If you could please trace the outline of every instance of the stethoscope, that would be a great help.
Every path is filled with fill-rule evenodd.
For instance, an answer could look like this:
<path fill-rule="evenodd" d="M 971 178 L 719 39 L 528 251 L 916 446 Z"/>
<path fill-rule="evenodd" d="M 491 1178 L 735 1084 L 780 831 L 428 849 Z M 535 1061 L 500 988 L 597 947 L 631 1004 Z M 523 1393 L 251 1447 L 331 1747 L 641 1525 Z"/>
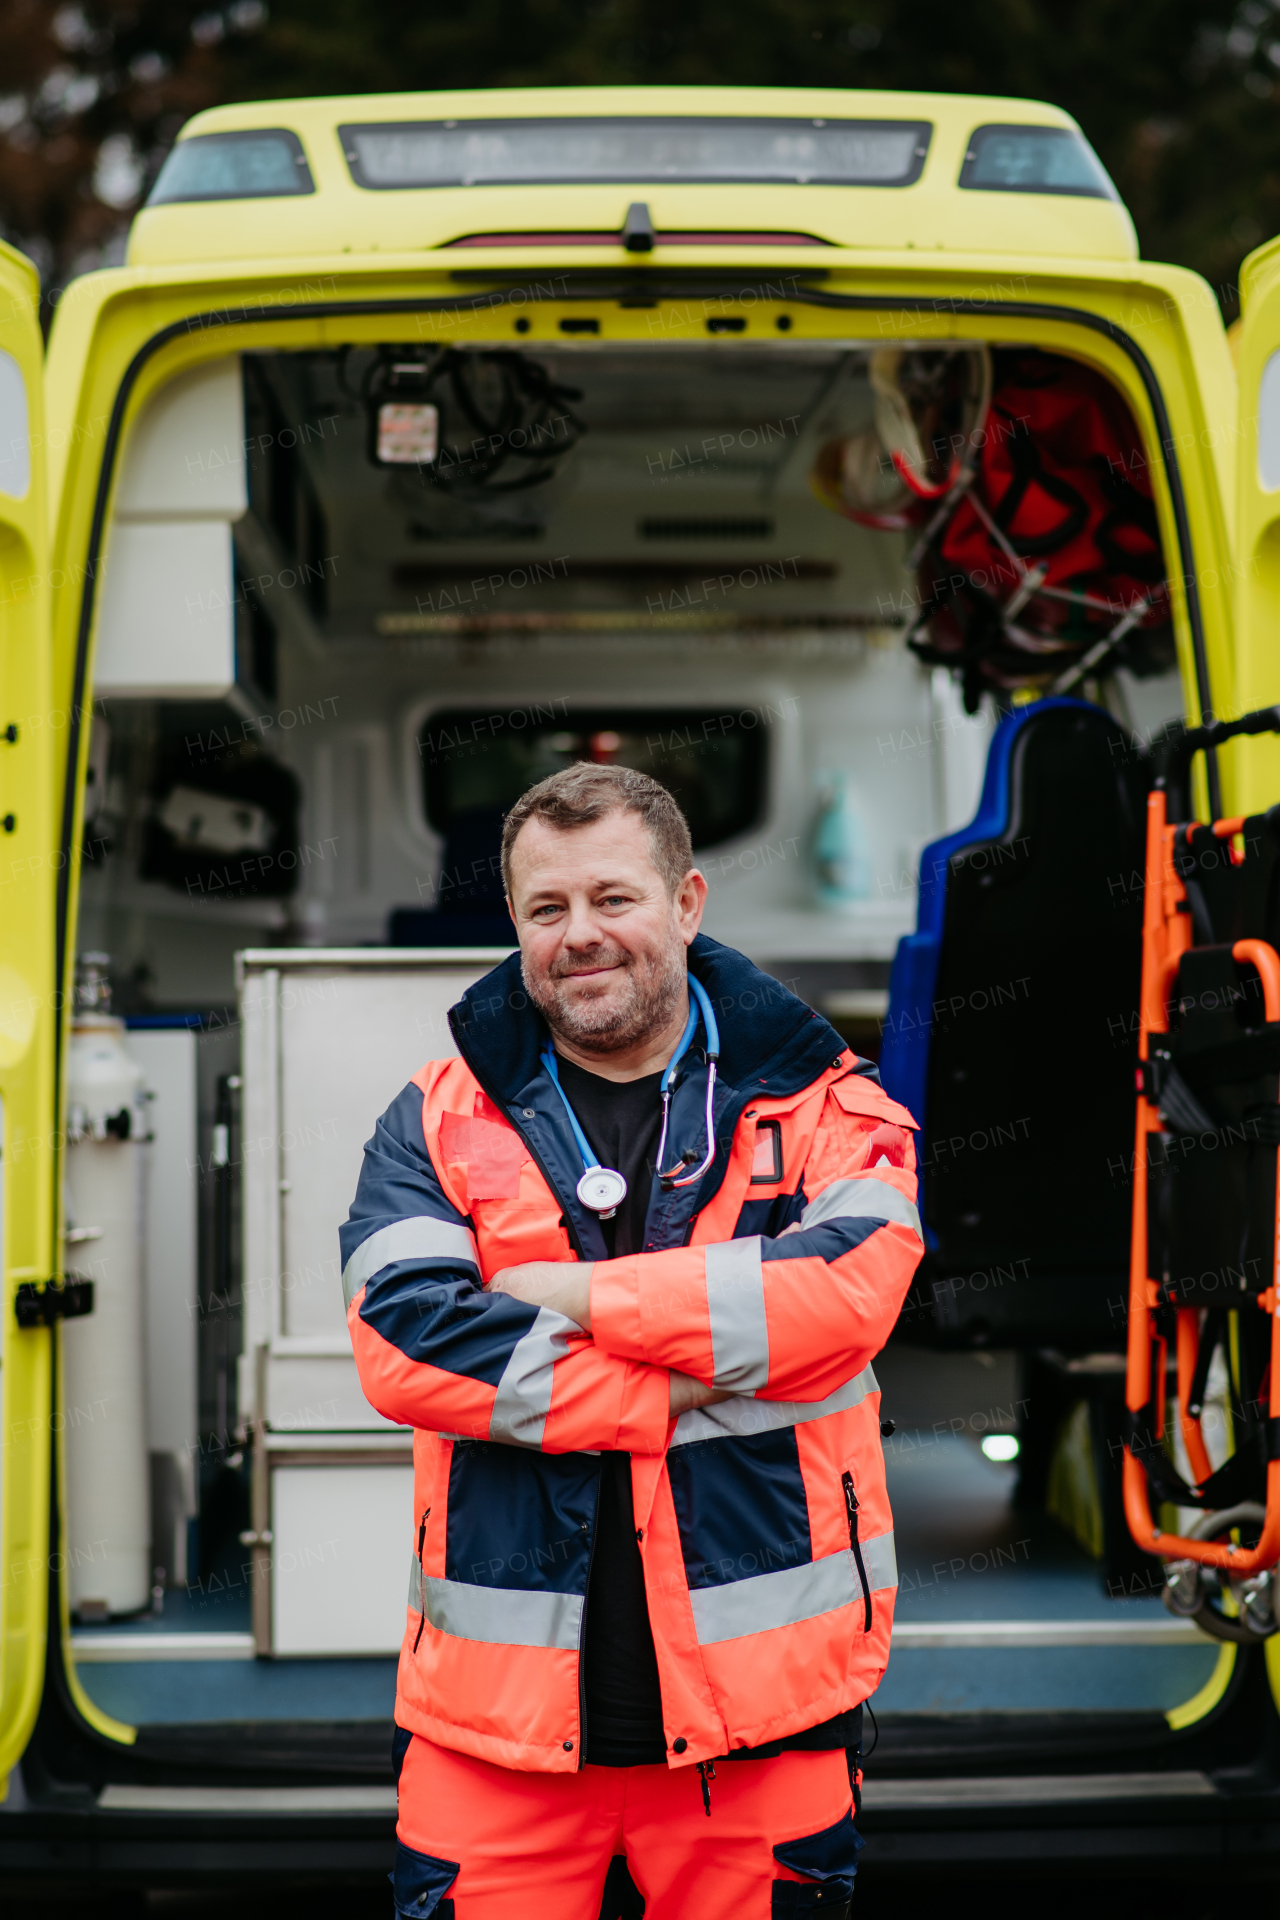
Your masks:
<path fill-rule="evenodd" d="M 719 1052 L 718 1028 L 710 1001 L 702 985 L 691 974 L 687 979 L 693 1001 L 682 1037 L 661 1081 L 662 1123 L 657 1156 L 659 1180 L 665 1190 L 683 1187 L 699 1180 L 714 1160 L 713 1099 Z M 707 1079 L 705 1109 L 707 1152 L 699 1165 L 691 1172 L 680 1174 L 687 1161 L 682 1158 L 671 1170 L 661 1170 L 668 1131 L 670 1106 L 677 1070 L 692 1041 L 700 1013 L 706 1029 Z M 584 1171 L 575 1188 L 580 1203 L 603 1219 L 613 1218 L 629 1190 L 624 1176 L 615 1169 L 604 1167 L 594 1155 L 560 1081 L 553 1046 L 548 1041 L 540 1056 L 562 1101 L 583 1161 Z"/>

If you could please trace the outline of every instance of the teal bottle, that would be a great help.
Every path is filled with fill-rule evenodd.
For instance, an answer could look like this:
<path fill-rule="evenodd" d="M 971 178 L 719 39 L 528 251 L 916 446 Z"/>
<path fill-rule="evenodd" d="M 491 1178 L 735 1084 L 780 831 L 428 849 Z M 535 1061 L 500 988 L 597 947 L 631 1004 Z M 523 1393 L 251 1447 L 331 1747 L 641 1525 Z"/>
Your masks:
<path fill-rule="evenodd" d="M 821 800 L 813 838 L 813 855 L 818 901 L 823 908 L 838 911 L 849 904 L 869 898 L 872 890 L 871 864 L 866 827 L 854 801 L 849 777 L 841 772 L 823 776 Z"/>

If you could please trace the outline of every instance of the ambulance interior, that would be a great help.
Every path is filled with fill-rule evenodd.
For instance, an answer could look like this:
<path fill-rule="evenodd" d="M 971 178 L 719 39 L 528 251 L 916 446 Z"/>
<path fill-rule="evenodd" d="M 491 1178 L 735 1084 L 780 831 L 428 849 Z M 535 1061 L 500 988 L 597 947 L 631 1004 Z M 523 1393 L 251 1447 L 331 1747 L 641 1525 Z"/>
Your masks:
<path fill-rule="evenodd" d="M 1063 1713 L 1138 1734 L 1210 1682 L 1219 1647 L 1159 1607 L 1159 1565 L 1129 1546 L 1117 1498 L 1129 1193 L 1121 1159 L 1131 1145 L 1144 750 L 1183 705 L 1157 554 L 1136 597 L 1131 526 L 1142 520 L 1141 436 L 1111 389 L 1111 435 L 1078 436 L 1079 493 L 1112 513 L 1111 566 L 1079 598 L 1043 596 L 1052 545 L 951 532 L 1000 393 L 1074 368 L 1011 349 L 738 337 L 699 318 L 637 346 L 605 343 L 586 321 L 489 350 L 437 338 L 207 359 L 159 388 L 125 440 L 100 597 L 79 925 L 80 999 L 71 1067 L 67 1270 L 95 1279 L 98 1306 L 64 1328 L 71 1643 L 78 1686 L 156 1759 L 236 1745 L 237 1764 L 259 1765 L 244 1723 L 278 1722 L 269 1764 L 383 1772 L 411 1532 L 408 1442 L 362 1402 L 347 1349 L 335 1241 L 374 1119 L 423 1060 L 450 1046 L 444 1010 L 511 943 L 495 860 L 502 811 L 542 774 L 581 758 L 645 768 L 682 801 L 711 891 L 705 925 L 823 1012 L 864 1056 L 915 1031 L 893 1092 L 927 1098 L 923 1190 L 932 1248 L 878 1370 L 900 1576 L 892 1665 L 876 1699 L 886 1768 L 914 1765 L 976 1723 L 1023 1729 L 1027 1751 Z M 943 975 L 928 1008 L 888 997 L 897 943 L 915 928 L 923 851 L 976 819 L 993 740 L 1023 716 L 1014 812 L 974 836 L 986 849 L 949 868 Z M 1021 575 L 974 588 L 980 538 Z M 1086 416 L 1102 376 L 1088 369 L 1071 405 Z"/>

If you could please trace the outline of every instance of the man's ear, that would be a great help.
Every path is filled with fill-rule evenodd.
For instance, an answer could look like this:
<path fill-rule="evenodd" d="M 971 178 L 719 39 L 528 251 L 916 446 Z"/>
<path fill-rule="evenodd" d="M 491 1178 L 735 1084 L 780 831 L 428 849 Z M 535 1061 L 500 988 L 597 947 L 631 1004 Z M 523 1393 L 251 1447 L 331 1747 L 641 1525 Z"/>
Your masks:
<path fill-rule="evenodd" d="M 700 870 L 693 868 L 686 874 L 677 889 L 674 902 L 676 917 L 684 943 L 689 946 L 698 933 L 708 893 L 708 883 Z"/>
<path fill-rule="evenodd" d="M 510 918 L 514 927 L 518 930 L 518 924 L 516 920 L 516 916 L 509 896 L 504 895 L 504 902 Z"/>

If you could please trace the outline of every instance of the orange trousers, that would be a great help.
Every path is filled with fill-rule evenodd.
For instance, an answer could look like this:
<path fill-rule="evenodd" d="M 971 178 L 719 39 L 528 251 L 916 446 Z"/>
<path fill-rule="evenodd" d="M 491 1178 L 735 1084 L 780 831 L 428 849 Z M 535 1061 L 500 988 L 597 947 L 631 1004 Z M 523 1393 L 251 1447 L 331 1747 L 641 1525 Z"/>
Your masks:
<path fill-rule="evenodd" d="M 586 1766 L 575 1773 L 549 1774 L 510 1770 L 439 1747 L 416 1735 L 409 1740 L 400 1775 L 397 1864 L 393 1878 L 396 1912 L 410 1920 L 450 1920 L 470 1920 L 524 1920 L 553 1913 L 556 1920 L 598 1920 L 609 1863 L 621 1854 L 645 1903 L 645 1920 L 768 1920 L 768 1916 L 843 1915 L 847 1910 L 860 1840 L 853 1826 L 850 1780 L 844 1752 L 789 1753 L 770 1759 L 721 1762 L 709 1786 L 711 1810 L 708 1818 L 697 1768 Z"/>

